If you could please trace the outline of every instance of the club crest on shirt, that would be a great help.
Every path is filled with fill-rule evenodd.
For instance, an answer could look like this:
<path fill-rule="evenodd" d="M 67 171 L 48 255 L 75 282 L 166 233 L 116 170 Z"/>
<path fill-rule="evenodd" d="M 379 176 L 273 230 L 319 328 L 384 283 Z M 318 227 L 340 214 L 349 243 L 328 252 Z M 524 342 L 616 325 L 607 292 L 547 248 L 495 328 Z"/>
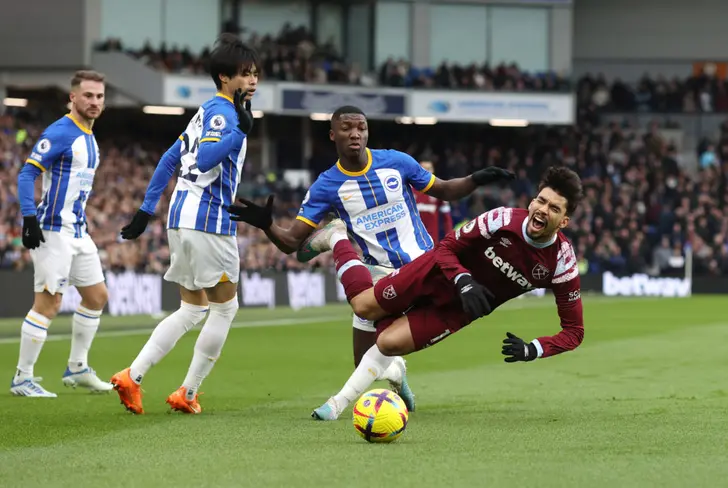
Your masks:
<path fill-rule="evenodd" d="M 400 178 L 395 175 L 391 175 L 386 177 L 384 181 L 384 185 L 387 190 L 391 192 L 395 192 L 399 190 L 401 186 L 401 182 Z"/>
<path fill-rule="evenodd" d="M 550 270 L 541 264 L 540 263 L 535 265 L 532 271 L 532 276 L 537 280 L 542 280 L 546 278 L 550 273 Z"/>
<path fill-rule="evenodd" d="M 382 294 L 385 299 L 390 300 L 391 300 L 397 297 L 397 294 L 393 286 L 394 285 L 389 285 L 383 290 Z"/>

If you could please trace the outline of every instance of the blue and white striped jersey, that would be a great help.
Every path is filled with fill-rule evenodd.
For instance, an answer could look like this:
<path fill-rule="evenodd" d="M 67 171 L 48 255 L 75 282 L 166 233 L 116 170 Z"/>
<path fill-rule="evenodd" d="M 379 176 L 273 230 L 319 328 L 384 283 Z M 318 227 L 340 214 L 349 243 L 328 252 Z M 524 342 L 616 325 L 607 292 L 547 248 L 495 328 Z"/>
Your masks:
<path fill-rule="evenodd" d="M 433 242 L 420 218 L 411 188 L 425 192 L 434 184 L 435 177 L 419 165 L 410 155 L 394 150 L 367 150 L 368 163 L 362 171 L 354 173 L 345 170 L 339 162 L 334 166 L 320 175 L 308 191 L 296 218 L 314 227 L 332 210 L 343 220 L 363 252 L 365 263 L 397 268 L 413 260 L 433 247 Z"/>
<path fill-rule="evenodd" d="M 219 93 L 201 106 L 180 137 L 181 144 L 179 151 L 181 166 L 169 211 L 167 225 L 169 229 L 185 228 L 222 235 L 236 235 L 236 225 L 230 218 L 227 207 L 234 202 L 241 176 L 247 148 L 247 137 L 237 126 L 238 118 L 231 98 Z"/>
<path fill-rule="evenodd" d="M 96 171 L 100 162 L 98 146 L 92 131 L 84 127 L 70 113 L 47 127 L 36 144 L 26 162 L 38 168 L 42 174 L 42 200 L 35 213 L 43 230 L 54 231 L 78 238 L 85 236 L 87 229 L 85 207 L 91 191 Z M 22 204 L 32 202 L 34 206 L 32 190 L 29 195 L 19 195 Z"/>

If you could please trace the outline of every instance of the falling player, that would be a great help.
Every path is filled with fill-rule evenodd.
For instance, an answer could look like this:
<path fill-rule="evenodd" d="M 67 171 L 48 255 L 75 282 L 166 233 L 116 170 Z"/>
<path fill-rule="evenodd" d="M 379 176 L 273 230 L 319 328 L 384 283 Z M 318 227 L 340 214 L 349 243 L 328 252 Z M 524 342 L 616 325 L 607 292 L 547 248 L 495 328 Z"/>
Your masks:
<path fill-rule="evenodd" d="M 415 195 L 418 212 L 427 231 L 436 245 L 440 240 L 440 236 L 444 236 L 453 229 L 452 217 L 449 203 L 422 192 L 416 192 Z M 422 161 L 421 166 L 428 172 L 434 174 L 434 166 L 432 162 L 428 161 Z"/>
<path fill-rule="evenodd" d="M 232 219 L 243 221 L 264 230 L 273 243 L 286 254 L 301 248 L 299 255 L 308 260 L 314 255 L 328 250 L 324 243 L 312 250 L 305 241 L 316 229 L 321 221 L 331 210 L 338 214 L 360 248 L 371 273 L 376 279 L 398 269 L 432 248 L 433 244 L 418 214 L 411 187 L 445 200 L 455 200 L 468 196 L 477 186 L 513 179 L 512 173 L 493 167 L 478 171 L 471 176 L 446 181 L 440 180 L 420 166 L 411 156 L 395 150 L 371 150 L 367 148 L 368 136 L 368 124 L 364 113 L 356 107 L 345 106 L 336 110 L 331 119 L 330 139 L 335 143 L 339 159 L 335 165 L 320 175 L 310 188 L 302 204 L 297 218 L 289 228 L 284 229 L 272 223 L 271 211 L 274 197 L 270 196 L 264 208 L 242 199 L 244 206 L 231 206 Z M 393 362 L 379 372 L 377 379 L 386 379 L 403 398 L 410 410 L 414 410 L 414 397 L 407 383 L 404 359 L 396 358 Z M 374 345 L 376 332 L 373 322 L 353 316 L 354 363 L 359 365 L 361 357 Z M 312 412 L 315 419 L 327 419 L 336 413 L 323 408 Z"/>
<path fill-rule="evenodd" d="M 560 231 L 566 227 L 581 198 L 581 182 L 575 173 L 563 167 L 551 167 L 545 174 L 539 186 L 539 192 L 526 209 L 500 207 L 483 214 L 443 240 L 437 248 L 380 280 L 373 287 L 371 278 L 347 238 L 345 226 L 340 221 L 315 235 L 313 245 L 333 248 L 337 271 L 355 314 L 371 320 L 378 320 L 376 345 L 369 350 L 342 390 L 325 403 L 337 416 L 372 384 L 373 376 L 389 367 L 394 356 L 408 354 L 436 344 L 478 318 L 489 314 L 503 303 L 535 288 L 550 288 L 554 293 L 562 329 L 557 335 L 536 338 L 528 343 L 508 332 L 502 350 L 506 362 L 530 361 L 572 350 L 580 345 L 584 335 L 579 273 L 572 245 Z"/>
<path fill-rule="evenodd" d="M 77 71 L 71 82 L 71 111 L 44 131 L 18 176 L 18 193 L 23 221 L 22 243 L 30 252 L 34 267 L 34 304 L 22 323 L 19 360 L 10 390 L 14 395 L 36 397 L 56 397 L 57 395 L 44 389 L 34 375 L 34 367 L 46 339 L 48 328 L 60 309 L 62 297 L 69 285 L 76 286 L 82 301 L 73 316 L 71 350 L 67 367 L 62 377 L 63 385 L 84 387 L 92 391 L 110 391 L 113 386 L 100 380 L 88 363 L 88 353 L 97 330 L 108 295 L 97 247 L 87 232 L 85 208 L 100 161 L 98 147 L 92 131 L 94 121 L 103 113 L 105 92 L 104 76 L 94 71 Z M 35 180 L 39 175 L 43 176 L 43 194 L 41 204 L 35 208 Z"/>
<path fill-rule="evenodd" d="M 141 383 L 145 374 L 167 354 L 184 334 L 204 319 L 209 308 L 210 313 L 196 341 L 193 358 L 186 377 L 180 387 L 166 399 L 172 409 L 193 414 L 201 413 L 198 395 L 200 385 L 210 372 L 219 356 L 238 308 L 237 286 L 240 269 L 240 262 L 236 238 L 236 224 L 231 221 L 227 208 L 234 200 L 240 180 L 247 148 L 247 136 L 254 125 L 249 101 L 256 90 L 259 64 L 256 52 L 245 45 L 234 35 L 222 34 L 210 56 L 210 73 L 219 93 L 201 106 L 179 139 L 162 157 L 149 185 L 143 204 L 129 225 L 123 228 L 121 234 L 124 239 L 134 239 L 143 233 L 177 165 L 181 160 L 181 167 L 169 211 L 167 224 L 171 263 L 164 279 L 180 284 L 181 307 L 160 323 L 131 365 L 113 376 L 111 380 L 124 406 L 133 413 L 143 414 Z"/>

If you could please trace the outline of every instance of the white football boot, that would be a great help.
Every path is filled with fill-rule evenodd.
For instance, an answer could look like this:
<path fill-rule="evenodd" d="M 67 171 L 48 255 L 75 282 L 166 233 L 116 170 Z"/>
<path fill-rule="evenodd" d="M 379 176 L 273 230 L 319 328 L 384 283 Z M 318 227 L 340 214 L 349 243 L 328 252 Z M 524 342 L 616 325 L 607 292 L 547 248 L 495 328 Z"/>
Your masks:
<path fill-rule="evenodd" d="M 68 367 L 64 373 L 62 379 L 64 386 L 73 388 L 80 387 L 85 388 L 95 393 L 108 392 L 113 389 L 113 384 L 100 380 L 93 369 L 88 366 L 79 372 L 72 372 Z"/>
<path fill-rule="evenodd" d="M 334 397 L 331 397 L 321 406 L 312 411 L 311 417 L 316 420 L 329 421 L 333 421 L 338 419 L 343 410 L 344 409 L 340 408 Z"/>
<path fill-rule="evenodd" d="M 57 394 L 45 390 L 39 383 L 42 379 L 42 377 L 31 377 L 20 380 L 16 383 L 16 378 L 14 377 L 11 381 L 10 393 L 16 396 L 35 397 L 52 398 L 56 398 Z"/>

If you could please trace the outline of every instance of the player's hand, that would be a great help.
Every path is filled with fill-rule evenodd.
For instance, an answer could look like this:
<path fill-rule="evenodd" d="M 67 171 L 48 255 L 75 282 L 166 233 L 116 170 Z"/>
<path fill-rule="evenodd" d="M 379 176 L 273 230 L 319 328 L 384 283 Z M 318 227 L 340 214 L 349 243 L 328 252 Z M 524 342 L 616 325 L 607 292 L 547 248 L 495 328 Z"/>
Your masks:
<path fill-rule="evenodd" d="M 36 216 L 23 217 L 23 225 L 22 242 L 24 247 L 28 249 L 34 249 L 39 247 L 41 242 L 45 242 L 45 240 L 39 223 Z"/>
<path fill-rule="evenodd" d="M 507 182 L 515 179 L 515 173 L 496 167 L 492 166 L 487 168 L 476 171 L 472 175 L 473 180 L 478 186 L 482 186 L 498 182 Z"/>
<path fill-rule="evenodd" d="M 272 219 L 274 195 L 270 195 L 267 200 L 265 206 L 261 206 L 242 198 L 238 199 L 238 202 L 243 205 L 230 205 L 227 209 L 231 216 L 230 219 L 233 221 L 245 222 L 259 229 L 266 230 L 270 228 L 272 224 Z"/>
<path fill-rule="evenodd" d="M 121 235 L 123 239 L 128 240 L 135 239 L 141 235 L 145 230 L 152 216 L 140 209 L 135 214 L 131 222 L 121 229 Z"/>
<path fill-rule="evenodd" d="M 466 274 L 459 277 L 455 284 L 458 290 L 463 309 L 470 317 L 473 321 L 492 312 L 492 306 L 490 302 L 494 299 L 493 294 L 485 287 L 476 282 L 471 275 Z"/>
<path fill-rule="evenodd" d="M 537 359 L 537 350 L 535 345 L 531 343 L 527 343 L 518 337 L 507 331 L 507 337 L 503 340 L 502 355 L 508 356 L 503 360 L 509 363 L 521 361 L 531 361 Z"/>
<path fill-rule="evenodd" d="M 235 92 L 234 99 L 234 103 L 238 118 L 238 126 L 245 135 L 249 134 L 253 128 L 254 120 L 251 109 L 251 100 L 245 100 L 245 95 L 246 93 L 239 89 Z"/>

